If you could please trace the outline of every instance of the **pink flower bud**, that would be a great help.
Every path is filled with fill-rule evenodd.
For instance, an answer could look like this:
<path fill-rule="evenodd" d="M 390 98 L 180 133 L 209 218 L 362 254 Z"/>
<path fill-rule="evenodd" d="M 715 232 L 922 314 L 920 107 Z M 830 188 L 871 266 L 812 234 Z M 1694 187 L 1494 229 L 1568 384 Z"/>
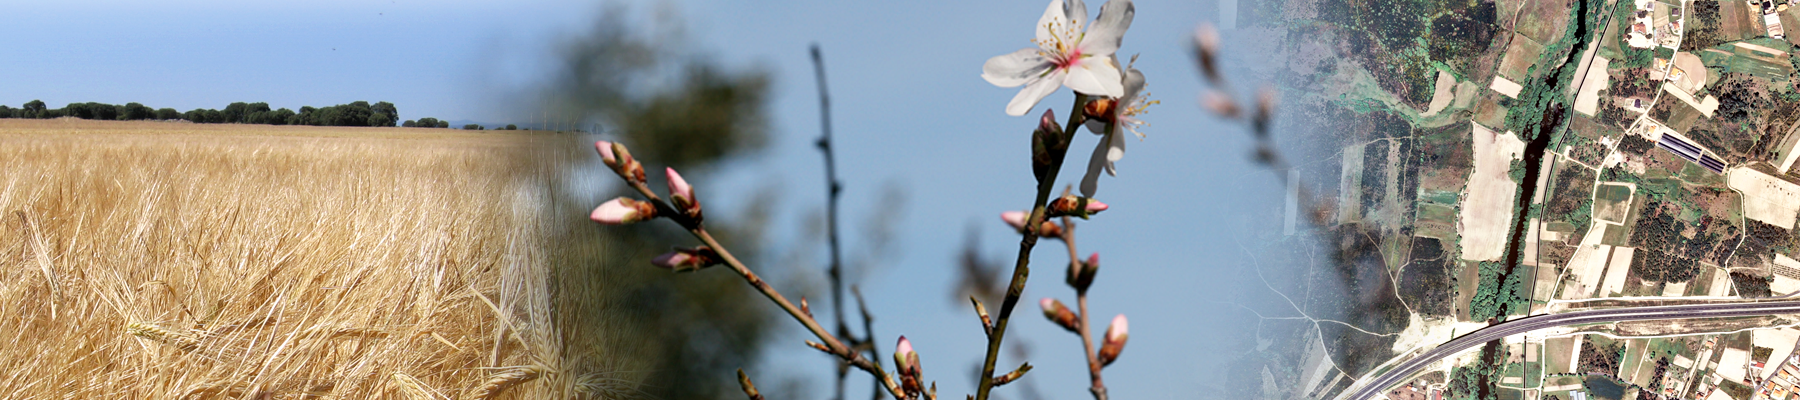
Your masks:
<path fill-rule="evenodd" d="M 1084 198 L 1073 195 L 1065 195 L 1051 201 L 1047 208 L 1048 216 L 1052 217 L 1067 216 L 1072 216 L 1085 219 L 1090 215 L 1110 208 L 1106 204 L 1090 198 Z"/>
<path fill-rule="evenodd" d="M 692 187 L 680 176 L 678 172 L 671 167 L 667 167 L 665 172 L 668 180 L 668 186 L 672 196 L 680 196 L 693 197 Z"/>
<path fill-rule="evenodd" d="M 1079 326 L 1077 316 L 1059 301 L 1052 298 L 1047 297 L 1040 300 L 1040 305 L 1046 318 L 1052 322 L 1072 332 L 1078 332 Z"/>
<path fill-rule="evenodd" d="M 1001 214 L 1002 220 L 1012 227 L 1017 232 L 1022 234 L 1026 232 L 1025 227 L 1026 221 L 1029 217 L 1028 212 L 1018 211 L 1008 211 Z M 1062 227 L 1051 221 L 1043 221 L 1040 226 L 1038 233 L 1040 237 L 1053 238 L 1059 238 L 1062 234 Z"/>
<path fill-rule="evenodd" d="M 1025 211 L 1008 211 L 1002 213 L 1001 217 L 1003 221 L 1016 230 L 1023 233 L 1028 215 Z"/>
<path fill-rule="evenodd" d="M 671 269 L 677 272 L 689 272 L 694 271 L 718 264 L 719 257 L 713 250 L 706 246 L 701 246 L 689 249 L 677 248 L 670 252 L 660 255 L 652 260 L 652 264 L 658 267 Z"/>
<path fill-rule="evenodd" d="M 590 219 L 603 224 L 616 225 L 628 224 L 650 219 L 657 217 L 656 210 L 653 204 L 639 201 L 624 197 L 620 197 L 602 204 L 590 214 Z"/>
<path fill-rule="evenodd" d="M 1218 32 L 1208 23 L 1197 28 L 1193 37 L 1195 56 L 1204 76 L 1212 83 L 1218 83 L 1219 79 L 1217 55 L 1220 41 Z"/>
<path fill-rule="evenodd" d="M 613 151 L 613 143 L 608 141 L 598 141 L 595 145 L 605 164 L 610 167 L 616 167 L 619 162 Z"/>
<path fill-rule="evenodd" d="M 1128 322 L 1125 316 L 1121 314 L 1114 318 L 1108 328 L 1105 334 L 1102 346 L 1097 355 L 1097 357 L 1103 365 L 1110 365 L 1120 354 L 1128 339 Z"/>
<path fill-rule="evenodd" d="M 921 368 L 918 355 L 914 350 L 909 340 L 902 336 L 900 336 L 894 355 L 896 363 L 897 373 L 900 377 L 903 392 L 909 396 L 915 396 L 924 390 Z"/>
<path fill-rule="evenodd" d="M 1223 117 L 1230 118 L 1236 118 L 1240 112 L 1240 108 L 1235 101 L 1218 91 L 1214 90 L 1206 93 L 1201 99 L 1202 105 L 1216 114 Z"/>
<path fill-rule="evenodd" d="M 1052 166 L 1064 157 L 1069 144 L 1063 135 L 1063 129 L 1056 123 L 1053 111 L 1047 109 L 1040 120 L 1040 124 L 1034 131 L 1032 137 L 1032 163 L 1034 175 L 1040 182 L 1045 179 Z"/>
<path fill-rule="evenodd" d="M 1066 276 L 1066 282 L 1079 291 L 1084 291 L 1091 285 L 1099 267 L 1099 259 L 1097 253 L 1092 253 L 1088 259 L 1084 262 L 1073 262 Z"/>
<path fill-rule="evenodd" d="M 693 259 L 692 255 L 684 252 L 676 251 L 660 255 L 652 260 L 652 264 L 659 267 L 673 269 L 687 264 Z"/>
<path fill-rule="evenodd" d="M 693 188 L 671 167 L 665 170 L 668 182 L 668 186 L 672 204 L 676 209 L 681 211 L 697 221 L 701 219 L 701 209 L 700 205 L 695 197 Z"/>

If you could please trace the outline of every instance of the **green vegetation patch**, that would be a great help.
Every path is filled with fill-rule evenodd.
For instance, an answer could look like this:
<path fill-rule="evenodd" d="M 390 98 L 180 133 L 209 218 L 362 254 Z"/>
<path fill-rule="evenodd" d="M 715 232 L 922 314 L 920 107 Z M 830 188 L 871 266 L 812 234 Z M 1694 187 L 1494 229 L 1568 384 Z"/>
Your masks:
<path fill-rule="evenodd" d="M 1529 303 L 1527 290 L 1524 286 L 1524 278 L 1527 273 L 1521 269 L 1506 273 L 1507 267 L 1501 263 L 1482 260 L 1479 264 L 1479 282 L 1475 293 L 1470 302 L 1469 309 L 1470 319 L 1478 321 L 1492 319 L 1504 320 L 1507 315 L 1524 312 Z M 1503 273 L 1506 281 L 1501 281 Z"/>
<path fill-rule="evenodd" d="M 1594 171 L 1576 164 L 1564 162 L 1558 164 L 1559 168 L 1555 175 L 1551 195 L 1546 201 L 1545 220 L 1554 220 L 1566 222 L 1583 229 L 1589 224 L 1592 205 L 1590 197 L 1597 177 Z"/>

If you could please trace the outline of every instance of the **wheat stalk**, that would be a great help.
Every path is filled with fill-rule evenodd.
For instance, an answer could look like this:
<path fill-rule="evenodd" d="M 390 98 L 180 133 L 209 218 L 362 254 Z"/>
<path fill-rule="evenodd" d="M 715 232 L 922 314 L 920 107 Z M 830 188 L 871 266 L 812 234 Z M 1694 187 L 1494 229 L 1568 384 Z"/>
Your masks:
<path fill-rule="evenodd" d="M 546 369 L 538 365 L 509 367 L 507 370 L 490 376 L 484 383 L 474 388 L 468 398 L 486 400 L 495 398 L 511 387 L 539 378 Z"/>
<path fill-rule="evenodd" d="M 161 343 L 188 352 L 197 350 L 199 346 L 199 341 L 191 335 L 167 330 L 157 325 L 140 322 L 127 323 L 126 330 L 131 335 Z"/>
<path fill-rule="evenodd" d="M 401 391 L 410 399 L 416 400 L 423 399 L 433 399 L 433 400 L 445 398 L 444 396 L 426 386 L 423 382 L 416 378 L 403 372 L 397 371 L 391 374 L 393 381 L 401 387 Z"/>

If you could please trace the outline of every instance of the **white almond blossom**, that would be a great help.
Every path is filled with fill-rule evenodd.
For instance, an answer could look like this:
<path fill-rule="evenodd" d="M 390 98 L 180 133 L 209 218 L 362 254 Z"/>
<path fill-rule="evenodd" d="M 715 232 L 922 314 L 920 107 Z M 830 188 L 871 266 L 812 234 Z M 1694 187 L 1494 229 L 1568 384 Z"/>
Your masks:
<path fill-rule="evenodd" d="M 1052 0 L 1036 28 L 1035 48 L 1027 48 L 991 58 L 984 64 L 982 77 L 990 83 L 1002 87 L 1026 86 L 1007 104 L 1006 113 L 1013 116 L 1024 116 L 1042 99 L 1063 85 L 1080 93 L 1097 96 L 1120 97 L 1124 95 L 1121 73 L 1113 56 L 1134 16 L 1134 5 L 1128 0 L 1110 0 L 1101 6 L 1100 15 L 1084 30 L 1088 12 L 1082 0 Z"/>
<path fill-rule="evenodd" d="M 1109 175 L 1116 176 L 1115 163 L 1121 159 L 1125 151 L 1126 137 L 1122 134 L 1128 130 L 1141 140 L 1144 136 L 1137 128 L 1148 124 L 1137 117 L 1145 112 L 1147 107 L 1159 102 L 1147 100 L 1148 95 L 1142 91 L 1145 86 L 1145 77 L 1138 69 L 1128 67 L 1123 79 L 1124 95 L 1115 99 L 1110 109 L 1110 123 L 1101 119 L 1090 119 L 1084 122 L 1089 131 L 1102 136 L 1091 158 L 1087 173 L 1082 181 L 1080 189 L 1084 196 L 1091 197 L 1097 190 L 1097 181 L 1102 170 Z"/>

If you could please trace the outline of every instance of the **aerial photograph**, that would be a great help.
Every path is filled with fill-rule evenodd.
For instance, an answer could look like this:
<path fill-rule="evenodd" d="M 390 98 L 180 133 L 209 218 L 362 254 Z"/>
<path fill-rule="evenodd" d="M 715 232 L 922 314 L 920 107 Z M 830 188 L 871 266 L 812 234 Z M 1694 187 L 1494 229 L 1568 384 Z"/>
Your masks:
<path fill-rule="evenodd" d="M 0 399 L 841 399 L 1800 400 L 1800 0 L 1015 0 L 980 2 L 742 2 L 711 0 L 407 0 L 278 2 L 73 0 L 0 4 L 0 248 Z"/>

